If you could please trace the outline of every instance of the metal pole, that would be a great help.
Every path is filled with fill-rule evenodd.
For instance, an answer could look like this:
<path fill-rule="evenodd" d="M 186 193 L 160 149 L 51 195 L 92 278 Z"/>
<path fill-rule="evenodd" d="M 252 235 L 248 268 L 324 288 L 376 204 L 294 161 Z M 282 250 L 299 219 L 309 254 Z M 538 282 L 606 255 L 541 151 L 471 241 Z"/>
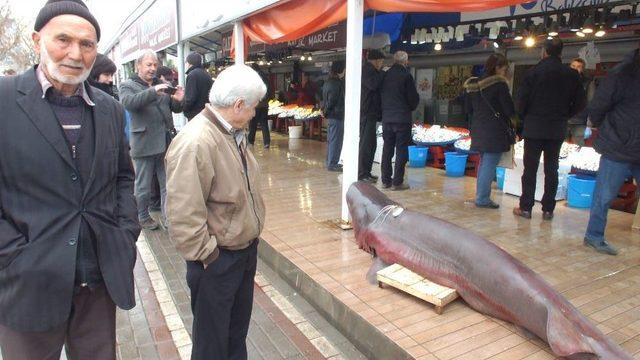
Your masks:
<path fill-rule="evenodd" d="M 351 184 L 357 181 L 358 170 L 359 148 L 360 108 L 362 63 L 363 30 L 364 0 L 348 0 L 347 35 L 346 66 L 345 113 L 343 150 L 344 158 L 342 190 L 342 218 L 343 222 L 349 222 L 349 213 L 346 201 L 346 194 Z"/>
<path fill-rule="evenodd" d="M 244 34 L 241 20 L 234 23 L 234 32 L 233 32 L 235 47 L 235 64 L 244 64 L 245 62 Z"/>
<path fill-rule="evenodd" d="M 182 17 L 181 0 L 176 0 L 176 16 L 177 32 L 177 36 L 178 42 L 177 47 L 178 65 L 177 63 L 178 81 L 179 85 L 184 86 L 185 82 L 185 70 L 184 66 L 186 57 L 184 47 L 182 36 Z"/>
<path fill-rule="evenodd" d="M 177 66 L 178 78 L 179 85 L 184 86 L 186 77 L 185 76 L 185 64 L 186 60 L 185 49 L 185 43 L 181 41 L 180 41 L 177 46 L 177 50 L 178 62 Z"/>

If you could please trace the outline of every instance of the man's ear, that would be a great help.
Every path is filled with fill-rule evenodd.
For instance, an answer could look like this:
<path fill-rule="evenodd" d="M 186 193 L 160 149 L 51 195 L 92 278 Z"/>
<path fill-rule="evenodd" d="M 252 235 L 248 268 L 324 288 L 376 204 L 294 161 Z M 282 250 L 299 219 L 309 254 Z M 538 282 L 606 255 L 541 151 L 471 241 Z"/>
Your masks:
<path fill-rule="evenodd" d="M 240 113 L 245 105 L 245 103 L 243 99 L 238 99 L 234 104 L 234 110 L 236 113 Z"/>
<path fill-rule="evenodd" d="M 40 33 L 34 31 L 32 34 L 32 39 L 35 53 L 39 55 L 40 53 L 40 41 L 42 41 Z"/>

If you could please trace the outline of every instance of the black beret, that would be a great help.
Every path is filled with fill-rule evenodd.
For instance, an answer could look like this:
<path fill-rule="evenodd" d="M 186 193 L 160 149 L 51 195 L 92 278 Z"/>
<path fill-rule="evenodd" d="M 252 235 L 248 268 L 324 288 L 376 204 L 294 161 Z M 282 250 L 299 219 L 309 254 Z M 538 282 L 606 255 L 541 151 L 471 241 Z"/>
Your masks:
<path fill-rule="evenodd" d="M 39 12 L 35 22 L 34 29 L 35 31 L 39 31 L 54 17 L 67 14 L 82 17 L 92 24 L 95 28 L 98 41 L 100 40 L 100 28 L 98 22 L 90 12 L 85 3 L 81 0 L 49 0 Z"/>

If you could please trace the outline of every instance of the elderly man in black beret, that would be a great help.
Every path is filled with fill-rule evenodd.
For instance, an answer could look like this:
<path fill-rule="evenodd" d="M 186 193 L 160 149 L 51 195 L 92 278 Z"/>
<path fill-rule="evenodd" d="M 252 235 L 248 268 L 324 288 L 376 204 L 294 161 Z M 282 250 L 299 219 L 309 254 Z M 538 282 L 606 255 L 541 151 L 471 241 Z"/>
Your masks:
<path fill-rule="evenodd" d="M 23 74 L 0 79 L 0 128 L 10 130 L 0 132 L 0 347 L 3 359 L 59 359 L 64 344 L 69 359 L 115 359 L 115 306 L 129 310 L 135 305 L 133 271 L 136 258 L 135 241 L 140 231 L 133 192 L 134 175 L 124 131 L 124 108 L 113 98 L 86 82 L 96 58 L 100 27 L 82 0 L 49 0 L 38 13 L 32 38 L 41 63 Z"/>

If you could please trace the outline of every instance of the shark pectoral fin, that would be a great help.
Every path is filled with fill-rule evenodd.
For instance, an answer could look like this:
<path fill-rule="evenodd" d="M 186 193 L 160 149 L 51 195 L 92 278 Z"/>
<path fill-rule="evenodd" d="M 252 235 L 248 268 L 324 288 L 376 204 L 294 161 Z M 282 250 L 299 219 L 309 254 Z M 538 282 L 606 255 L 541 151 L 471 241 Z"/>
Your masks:
<path fill-rule="evenodd" d="M 564 357 L 569 357 L 573 355 L 584 354 L 594 354 L 594 351 L 589 343 L 589 338 L 578 330 L 557 308 L 548 309 L 547 326 L 547 340 L 554 354 Z"/>
<path fill-rule="evenodd" d="M 377 272 L 389 266 L 390 265 L 386 263 L 378 257 L 374 257 L 373 262 L 370 268 L 367 273 L 366 278 L 369 283 L 373 285 L 377 284 Z"/>

